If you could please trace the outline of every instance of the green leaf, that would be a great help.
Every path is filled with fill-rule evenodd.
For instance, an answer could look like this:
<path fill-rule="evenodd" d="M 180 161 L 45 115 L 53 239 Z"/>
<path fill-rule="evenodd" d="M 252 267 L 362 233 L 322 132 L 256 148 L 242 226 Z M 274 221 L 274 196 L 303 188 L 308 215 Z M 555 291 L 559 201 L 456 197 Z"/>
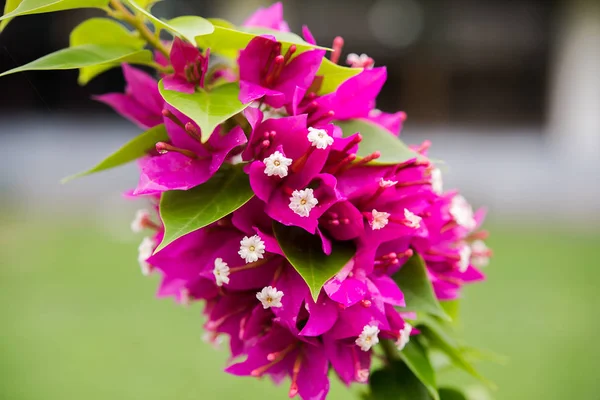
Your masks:
<path fill-rule="evenodd" d="M 335 124 L 342 128 L 344 137 L 350 136 L 358 132 L 361 133 L 363 139 L 359 145 L 357 156 L 364 157 L 369 155 L 376 151 L 380 152 L 381 156 L 377 159 L 369 163 L 369 165 L 385 165 L 401 163 L 415 158 L 422 157 L 408 148 L 400 139 L 375 123 L 362 119 L 354 119 L 343 121 L 334 121 Z"/>
<path fill-rule="evenodd" d="M 169 191 L 163 194 L 160 203 L 160 215 L 165 227 L 165 232 L 163 240 L 154 253 L 159 251 L 175 240 L 189 233 L 202 228 L 229 214 L 242 206 L 252 198 L 254 194 L 250 186 L 248 175 L 239 167 L 229 167 L 223 166 L 210 180 L 203 184 L 186 191 Z"/>
<path fill-rule="evenodd" d="M 70 36 L 70 46 L 75 47 L 87 44 L 92 44 L 124 46 L 130 47 L 134 51 L 143 49 L 145 45 L 145 41 L 119 23 L 113 20 L 105 18 L 92 18 L 83 22 L 73 29 Z M 116 63 L 81 68 L 78 80 L 79 84 L 83 85 L 88 83 L 92 78 L 109 69 L 119 65 L 120 64 Z"/>
<path fill-rule="evenodd" d="M 335 92 L 341 83 L 361 72 L 363 68 L 351 68 L 339 65 L 332 62 L 328 59 L 324 58 L 317 73 L 318 76 L 323 76 L 324 78 L 318 93 L 319 95 Z"/>
<path fill-rule="evenodd" d="M 427 389 L 414 374 L 406 364 L 400 361 L 396 360 L 384 368 L 376 371 L 370 377 L 369 382 L 371 393 L 371 399 L 376 400 L 431 400 L 432 398 Z"/>
<path fill-rule="evenodd" d="M 294 43 L 298 49 L 297 54 L 304 51 L 316 48 L 328 50 L 326 48 L 309 44 L 293 33 L 275 31 L 264 28 L 242 28 L 245 30 L 239 30 L 222 23 L 219 25 L 214 25 L 214 31 L 212 34 L 196 38 L 196 43 L 201 47 L 205 48 L 210 47 L 212 52 L 228 57 L 236 57 L 238 51 L 244 49 L 252 39 L 263 34 L 268 34 L 276 37 L 282 44 L 282 52 L 284 53 Z"/>
<path fill-rule="evenodd" d="M 237 83 L 230 83 L 217 86 L 213 88 L 210 92 L 200 89 L 200 91 L 190 94 L 174 91 L 164 89 L 163 81 L 159 81 L 159 89 L 161 94 L 165 101 L 190 118 L 200 126 L 202 142 L 206 142 L 210 137 L 217 126 L 226 120 L 245 109 L 249 105 L 244 105 L 238 99 L 239 91 L 239 87 Z"/>
<path fill-rule="evenodd" d="M 11 19 L 19 16 L 43 13 L 80 8 L 103 8 L 107 7 L 109 0 L 7 0 L 5 6 L 4 15 L 0 19 L 0 30 L 1 32 Z"/>
<path fill-rule="evenodd" d="M 406 304 L 406 311 L 413 311 L 430 313 L 446 320 L 450 319 L 444 311 L 436 298 L 429 279 L 428 278 L 425 264 L 423 260 L 416 252 L 400 269 L 392 278 L 393 278 L 403 292 Z"/>
<path fill-rule="evenodd" d="M 97 65 L 112 64 L 124 62 L 138 64 L 146 64 L 152 61 L 152 55 L 150 51 L 146 50 L 135 50 L 126 46 L 102 45 L 95 45 L 89 44 L 60 50 L 47 55 L 29 63 L 2 73 L 0 77 L 19 72 L 31 70 L 54 70 L 77 69 Z"/>
<path fill-rule="evenodd" d="M 154 16 L 141 5 L 142 1 L 138 0 L 125 0 L 135 11 L 143 15 L 150 20 L 153 25 L 157 28 L 164 29 L 175 35 L 183 38 L 194 45 L 195 41 L 195 38 L 199 36 L 210 34 L 214 31 L 212 23 L 205 19 L 197 16 L 181 16 L 169 21 L 164 21 Z"/>
<path fill-rule="evenodd" d="M 401 352 L 399 352 L 399 356 L 427 389 L 434 400 L 440 400 L 437 391 L 435 372 L 424 349 L 417 340 L 410 340 Z"/>
<path fill-rule="evenodd" d="M 65 183 L 73 179 L 116 167 L 127 163 L 137 159 L 145 155 L 154 148 L 157 142 L 169 140 L 164 124 L 161 124 L 150 129 L 131 140 L 122 147 L 92 168 L 88 170 L 63 179 L 61 182 Z"/>
<path fill-rule="evenodd" d="M 355 247 L 349 242 L 333 242 L 331 254 L 327 255 L 323 252 L 321 238 L 317 235 L 313 235 L 301 228 L 292 226 L 286 226 L 279 223 L 274 223 L 273 227 L 276 238 L 283 252 L 290 263 L 302 277 L 307 284 L 311 292 L 313 299 L 316 301 L 323 285 L 343 268 L 354 255 L 356 251 Z"/>
<path fill-rule="evenodd" d="M 440 398 L 440 400 L 468 400 L 466 396 L 463 393 L 456 389 L 452 388 L 440 388 L 439 392 Z"/>
<path fill-rule="evenodd" d="M 495 384 L 479 374 L 465 356 L 466 352 L 445 328 L 432 317 L 423 316 L 419 325 L 419 329 L 428 340 L 431 346 L 440 350 L 447 355 L 455 366 L 463 370 L 483 383 L 490 388 L 494 388 Z"/>
<path fill-rule="evenodd" d="M 8 14 L 14 11 L 19 5 L 22 1 L 23 0 L 6 0 L 5 6 L 4 9 L 4 15 Z M 3 20 L 0 23 L 0 32 L 7 26 L 10 21 L 12 19 L 8 18 Z"/>
<path fill-rule="evenodd" d="M 460 311 L 460 303 L 459 299 L 455 299 L 453 300 L 448 300 L 440 301 L 441 306 L 445 312 L 451 319 L 454 324 L 458 322 Z"/>

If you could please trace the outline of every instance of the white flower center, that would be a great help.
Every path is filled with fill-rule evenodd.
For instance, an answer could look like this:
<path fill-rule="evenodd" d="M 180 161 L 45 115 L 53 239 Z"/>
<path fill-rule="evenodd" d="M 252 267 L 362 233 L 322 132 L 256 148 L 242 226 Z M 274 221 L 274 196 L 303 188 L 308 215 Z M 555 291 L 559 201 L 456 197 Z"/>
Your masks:
<path fill-rule="evenodd" d="M 294 190 L 291 197 L 289 198 L 290 200 L 289 208 L 297 214 L 303 217 L 308 217 L 312 209 L 318 204 L 318 200 L 314 196 L 313 189 L 309 188 L 302 190 Z"/>
<path fill-rule="evenodd" d="M 150 237 L 145 237 L 142 241 L 138 248 L 138 261 L 143 275 L 150 275 L 152 268 L 150 264 L 145 261 L 153 254 L 156 243 L 154 239 Z"/>
<path fill-rule="evenodd" d="M 410 339 L 410 335 L 412 331 L 412 326 L 408 323 L 405 322 L 404 326 L 399 332 L 399 336 L 396 342 L 396 347 L 397 347 L 399 351 L 403 350 L 407 343 L 408 343 Z"/>
<path fill-rule="evenodd" d="M 214 262 L 214 267 L 213 272 L 217 286 L 222 286 L 229 283 L 230 279 L 229 277 L 230 273 L 230 269 L 227 263 L 222 260 L 222 258 L 216 258 Z"/>
<path fill-rule="evenodd" d="M 263 162 L 265 165 L 264 173 L 269 176 L 275 175 L 281 178 L 287 177 L 288 173 L 288 168 L 292 163 L 293 160 L 284 156 L 281 152 L 275 151 L 274 153 L 264 159 Z"/>
<path fill-rule="evenodd" d="M 380 178 L 379 185 L 379 186 L 383 188 L 387 188 L 395 186 L 398 182 L 398 181 L 389 180 L 385 180 L 382 178 Z"/>
<path fill-rule="evenodd" d="M 363 330 L 354 343 L 360 347 L 362 351 L 368 351 L 375 345 L 379 343 L 378 335 L 380 331 L 377 326 L 365 325 L 363 328 Z"/>
<path fill-rule="evenodd" d="M 478 268 L 482 268 L 488 266 L 489 262 L 489 250 L 486 244 L 481 240 L 476 240 L 471 244 L 472 254 L 471 263 Z"/>
<path fill-rule="evenodd" d="M 405 223 L 406 226 L 416 229 L 420 228 L 420 224 L 422 220 L 422 218 L 413 213 L 407 209 L 405 207 L 404 211 Z"/>
<path fill-rule="evenodd" d="M 265 249 L 265 242 L 257 235 L 249 237 L 244 237 L 240 242 L 240 249 L 238 253 L 242 259 L 244 259 L 248 263 L 254 262 L 264 257 Z"/>
<path fill-rule="evenodd" d="M 440 196 L 443 192 L 443 182 L 441 170 L 439 168 L 435 168 L 431 170 L 431 183 L 433 191 Z"/>
<path fill-rule="evenodd" d="M 471 247 L 467 245 L 465 245 L 460 249 L 459 254 L 460 258 L 459 265 L 459 272 L 464 273 L 468 269 L 470 262 L 471 255 L 472 251 L 471 252 Z"/>
<path fill-rule="evenodd" d="M 256 298 L 262 303 L 264 309 L 272 307 L 282 307 L 281 299 L 284 295 L 284 293 L 271 286 L 266 286 L 261 291 L 256 294 Z"/>
<path fill-rule="evenodd" d="M 131 224 L 131 229 L 134 233 L 138 233 L 145 229 L 147 225 L 148 220 L 149 222 L 150 215 L 148 211 L 144 209 L 141 209 L 136 211 L 135 217 Z"/>
<path fill-rule="evenodd" d="M 373 230 L 378 230 L 383 228 L 389 223 L 388 219 L 390 216 L 390 214 L 386 212 L 380 212 L 373 208 L 372 213 L 372 218 L 370 222 L 369 220 L 370 225 Z"/>
<path fill-rule="evenodd" d="M 455 195 L 451 202 L 449 211 L 451 215 L 458 225 L 470 230 L 475 228 L 476 222 L 471 205 L 468 203 L 464 197 L 460 195 Z"/>
<path fill-rule="evenodd" d="M 345 62 L 349 65 L 354 68 L 372 68 L 374 64 L 373 59 L 366 54 L 359 55 L 355 53 L 349 53 Z"/>
<path fill-rule="evenodd" d="M 333 138 L 329 136 L 326 130 L 309 127 L 308 129 L 309 133 L 308 133 L 307 137 L 312 146 L 314 146 L 319 149 L 325 149 L 329 146 L 333 144 L 334 140 Z"/>

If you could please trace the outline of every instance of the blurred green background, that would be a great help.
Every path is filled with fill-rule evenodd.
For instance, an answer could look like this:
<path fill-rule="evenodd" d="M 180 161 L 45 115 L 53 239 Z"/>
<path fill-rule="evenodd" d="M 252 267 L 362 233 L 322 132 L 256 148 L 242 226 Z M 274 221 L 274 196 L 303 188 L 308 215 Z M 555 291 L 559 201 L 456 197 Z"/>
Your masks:
<path fill-rule="evenodd" d="M 7 212 L 0 225 L 1 252 L 0 285 L 0 398 L 14 400 L 93 399 L 211 399 L 242 398 L 247 399 L 286 398 L 288 387 L 275 387 L 269 381 L 231 377 L 222 372 L 227 354 L 203 342 L 201 308 L 198 304 L 185 309 L 170 301 L 153 298 L 158 279 L 141 277 L 136 261 L 137 236 L 126 233 L 127 220 L 100 223 L 98 218 L 25 215 L 19 212 Z M 470 344 L 508 356 L 507 365 L 482 363 L 482 371 L 500 387 L 492 396 L 498 399 L 598 399 L 597 371 L 600 366 L 600 347 L 595 344 L 600 322 L 594 317 L 600 305 L 597 287 L 600 266 L 598 252 L 600 234 L 548 224 L 513 224 L 496 222 L 487 225 L 492 233 L 489 243 L 496 255 L 487 270 L 489 281 L 466 290 L 461 325 Z M 332 386 L 331 399 L 354 398 L 336 381 Z"/>

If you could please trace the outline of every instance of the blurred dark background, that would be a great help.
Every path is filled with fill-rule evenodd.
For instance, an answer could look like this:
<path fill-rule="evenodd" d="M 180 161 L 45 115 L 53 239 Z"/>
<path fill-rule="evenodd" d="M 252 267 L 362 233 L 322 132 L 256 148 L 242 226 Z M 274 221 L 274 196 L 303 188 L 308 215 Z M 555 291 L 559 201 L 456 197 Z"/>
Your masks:
<path fill-rule="evenodd" d="M 487 282 L 466 289 L 460 326 L 469 344 L 505 355 L 509 364 L 481 363 L 484 373 L 501 388 L 489 394 L 473 381 L 452 374 L 443 377 L 446 383 L 466 385 L 470 400 L 599 399 L 600 347 L 597 343 L 600 261 L 600 0 L 517 1 L 465 0 L 285 0 L 285 16 L 295 33 L 306 22 L 321 45 L 330 45 L 336 35 L 345 37 L 345 53 L 366 53 L 388 69 L 388 80 L 376 106 L 387 111 L 405 110 L 409 116 L 401 136 L 408 144 L 432 140 L 431 157 L 441 160 L 446 189 L 459 188 L 475 206 L 488 206 L 489 245 L 494 251 Z M 120 69 L 113 69 L 82 87 L 76 85 L 77 71 L 20 73 L 0 79 L 0 286 L 0 400 L 99 399 L 285 399 L 286 387 L 275 387 L 269 382 L 228 376 L 220 370 L 227 354 L 201 342 L 200 306 L 185 310 L 168 301 L 153 299 L 157 278 L 141 279 L 136 260 L 138 240 L 127 228 L 135 210 L 144 204 L 123 199 L 122 192 L 136 185 L 135 164 L 60 186 L 59 179 L 92 166 L 141 131 L 91 99 L 91 95 L 124 89 Z M 84 10 L 18 17 L 0 35 L 0 72 L 67 46 L 70 31 L 86 17 L 103 15 L 96 11 Z M 154 14 L 166 18 L 188 14 L 224 18 L 238 24 L 268 0 L 165 0 L 155 5 Z M 353 399 L 335 380 L 330 399 Z"/>

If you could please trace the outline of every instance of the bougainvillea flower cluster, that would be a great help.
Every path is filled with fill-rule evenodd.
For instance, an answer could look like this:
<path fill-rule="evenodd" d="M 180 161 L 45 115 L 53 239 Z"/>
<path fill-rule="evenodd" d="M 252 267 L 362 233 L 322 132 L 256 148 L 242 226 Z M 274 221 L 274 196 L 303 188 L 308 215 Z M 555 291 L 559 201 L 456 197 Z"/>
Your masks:
<path fill-rule="evenodd" d="M 162 119 L 170 138 L 170 144 L 157 143 L 157 153 L 140 160 L 141 178 L 135 193 L 157 195 L 167 190 L 188 189 L 207 181 L 223 163 L 241 163 L 256 196 L 234 212 L 201 229 L 176 240 L 157 253 L 150 255 L 164 234 L 159 222 L 151 222 L 147 213 L 139 213 L 134 226 L 155 228 L 155 235 L 145 238 L 140 248 L 140 264 L 145 273 L 152 271 L 162 276 L 158 296 L 171 296 L 181 303 L 204 300 L 208 341 L 216 342 L 227 336 L 233 361 L 225 370 L 234 375 L 260 377 L 267 374 L 277 382 L 290 377 L 289 395 L 309 399 L 324 399 L 330 387 L 327 372 L 331 367 L 345 384 L 368 382 L 373 349 L 382 340 L 393 340 L 399 352 L 416 332 L 408 321 L 414 316 L 401 310 L 405 303 L 402 291 L 391 277 L 416 252 L 424 258 L 437 298 L 444 300 L 457 298 L 463 285 L 484 279 L 477 267 L 486 265 L 489 252 L 477 231 L 483 219 L 483 211 L 475 212 L 460 193 L 443 190 L 441 171 L 426 157 L 427 143 L 415 147 L 414 159 L 391 165 L 369 165 L 380 157 L 377 151 L 363 157 L 356 156 L 364 137 L 359 132 L 346 137 L 334 121 L 364 117 L 387 129 L 390 135 L 398 135 L 405 114 L 387 114 L 375 109 L 375 99 L 386 78 L 386 67 L 372 68 L 373 60 L 367 56 L 348 55 L 348 63 L 365 69 L 345 82 L 333 93 L 320 97 L 310 90 L 326 51 L 312 49 L 295 56 L 294 45 L 282 52 L 282 44 L 273 36 L 266 35 L 253 38 L 237 57 L 241 103 L 254 102 L 243 114 L 248 122 L 247 136 L 238 126 L 224 135 L 213 134 L 205 145 L 197 133 L 200 129 L 192 120 L 168 105 L 157 111 L 140 103 L 138 113 L 115 109 L 139 123 L 137 115 L 152 116 L 151 120 Z M 318 236 L 325 254 L 331 251 L 331 241 L 352 241 L 357 252 L 325 286 L 314 300 L 307 285 L 285 256 L 275 237 L 273 223 L 296 227 Z M 256 12 L 246 24 L 288 30 L 279 4 Z M 174 86 L 182 91 L 203 80 L 205 60 L 197 54 L 178 70 L 192 70 L 186 82 Z M 124 65 L 129 87 L 140 86 L 150 78 Z M 176 39 L 172 48 L 173 66 L 183 46 Z"/>
<path fill-rule="evenodd" d="M 191 16 L 165 22 L 158 20 L 136 1 L 110 0 L 110 15 L 134 26 L 155 52 L 104 47 L 104 41 L 69 50 L 77 56 L 67 64 L 86 71 L 89 53 L 110 66 L 121 64 L 126 82 L 125 92 L 100 95 L 95 98 L 146 130 L 90 173 L 136 159 L 140 170 L 139 183 L 127 196 L 145 198 L 153 208 L 139 211 L 130 227 L 136 232 L 150 232 L 140 244 L 138 259 L 143 274 L 160 276 L 159 297 L 171 297 L 181 304 L 200 302 L 204 305 L 206 340 L 216 344 L 227 339 L 231 356 L 225 371 L 236 376 L 269 377 L 278 383 L 288 380 L 290 398 L 324 399 L 329 391 L 329 371 L 333 371 L 345 385 L 370 382 L 374 354 L 401 353 L 423 334 L 418 326 L 421 310 L 410 305 L 416 290 L 405 290 L 408 281 L 418 281 L 433 305 L 459 298 L 464 285 L 484 279 L 480 268 L 487 266 L 491 253 L 485 243 L 486 233 L 480 230 L 485 212 L 475 211 L 459 192 L 444 190 L 441 170 L 428 157 L 429 142 L 407 147 L 398 137 L 407 116 L 402 112 L 388 113 L 375 108 L 377 97 L 386 80 L 387 71 L 366 54 L 349 54 L 344 67 L 340 62 L 344 40 L 335 37 L 329 58 L 327 48 L 319 47 L 307 26 L 302 29 L 303 39 L 291 33 L 280 3 L 257 11 L 239 28 L 222 21 L 210 21 Z M 44 65 L 66 66 L 64 53 L 47 56 Z M 173 40 L 162 42 L 157 34 L 163 28 L 174 34 Z M 401 278 L 412 265 L 421 265 L 412 279 Z M 78 29 L 92 36 L 94 20 Z M 143 64 L 155 69 L 154 75 L 130 64 Z M 154 23 L 156 32 L 150 32 L 144 22 Z"/>

